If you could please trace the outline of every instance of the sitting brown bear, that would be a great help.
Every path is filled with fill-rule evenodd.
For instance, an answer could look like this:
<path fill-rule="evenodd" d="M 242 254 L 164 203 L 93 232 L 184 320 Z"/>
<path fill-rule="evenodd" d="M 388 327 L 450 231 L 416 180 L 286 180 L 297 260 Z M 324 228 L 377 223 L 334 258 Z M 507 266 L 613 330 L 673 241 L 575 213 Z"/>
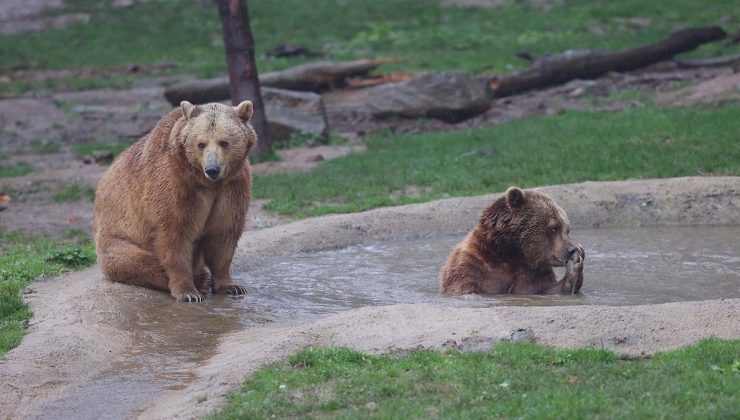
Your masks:
<path fill-rule="evenodd" d="M 245 101 L 235 107 L 215 103 L 196 106 L 184 100 L 180 106 L 160 119 L 152 131 L 122 153 L 108 170 L 99 183 L 94 204 L 94 229 L 97 254 L 103 273 L 113 281 L 167 291 L 178 301 L 201 301 L 208 286 L 207 266 L 211 273 L 213 293 L 245 294 L 245 288 L 234 283 L 230 274 L 230 267 L 237 243 L 244 229 L 251 188 L 250 168 L 246 159 L 249 151 L 257 142 L 256 133 L 249 124 L 253 109 L 251 101 Z"/>
<path fill-rule="evenodd" d="M 455 295 L 471 293 L 500 294 L 577 294 L 583 282 L 583 269 L 585 254 L 581 245 L 574 246 L 569 239 L 570 223 L 564 210 L 545 193 L 535 190 L 524 191 L 516 187 L 512 187 L 481 214 L 477 225 L 454 250 L 442 270 L 440 276 L 440 292 L 446 295 Z M 566 274 L 560 281 L 556 281 L 553 266 L 566 266 Z"/>

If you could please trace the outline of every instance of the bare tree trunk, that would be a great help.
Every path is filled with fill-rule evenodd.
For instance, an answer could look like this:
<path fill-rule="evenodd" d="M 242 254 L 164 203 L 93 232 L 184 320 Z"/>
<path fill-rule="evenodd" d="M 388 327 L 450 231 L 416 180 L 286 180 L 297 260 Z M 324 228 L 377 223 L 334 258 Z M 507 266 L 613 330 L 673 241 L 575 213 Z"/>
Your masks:
<path fill-rule="evenodd" d="M 247 2 L 246 0 L 218 0 L 218 6 L 220 19 L 223 27 L 223 36 L 229 72 L 229 89 L 232 102 L 234 106 L 244 100 L 251 100 L 254 105 L 254 112 L 250 123 L 254 128 L 258 137 L 258 144 L 256 150 L 257 157 L 263 157 L 271 154 L 272 148 L 268 133 L 268 129 L 254 54 L 254 41 L 250 26 Z"/>

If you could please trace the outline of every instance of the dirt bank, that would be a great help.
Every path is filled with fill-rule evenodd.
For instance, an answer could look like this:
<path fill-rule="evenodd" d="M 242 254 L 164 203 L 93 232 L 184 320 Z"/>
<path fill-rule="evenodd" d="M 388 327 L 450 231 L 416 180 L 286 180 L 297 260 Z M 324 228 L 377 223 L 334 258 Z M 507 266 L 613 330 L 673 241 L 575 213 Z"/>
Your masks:
<path fill-rule="evenodd" d="M 151 328 L 145 315 L 154 311 L 160 324 L 178 323 L 174 329 L 187 329 L 186 314 L 198 314 L 204 306 L 175 305 L 162 293 L 105 282 L 97 267 L 33 284 L 27 298 L 35 313 L 24 341 L 0 362 L 0 402 L 3 417 L 90 418 L 112 412 L 145 418 L 197 417 L 221 406 L 224 393 L 238 386 L 243 379 L 258 368 L 309 346 L 346 345 L 365 351 L 382 352 L 399 349 L 452 347 L 480 350 L 523 329 L 530 332 L 516 334 L 541 343 L 559 346 L 596 345 L 630 355 L 642 355 L 686 345 L 708 336 L 740 338 L 740 299 L 731 299 L 636 306 L 449 308 L 420 304 L 362 308 L 315 320 L 237 328 L 226 315 L 212 318 L 226 325 L 220 331 L 182 331 L 198 344 L 199 354 L 188 361 L 184 372 L 153 390 L 125 396 L 112 394 L 112 399 L 87 397 L 110 391 L 106 384 L 120 384 L 137 372 L 126 367 L 138 363 L 147 371 L 160 372 L 180 356 L 175 333 L 142 334 L 141 329 Z M 543 188 L 569 212 L 575 228 L 591 227 L 667 225 L 740 225 L 740 177 L 686 178 L 576 184 Z M 248 271 L 262 256 L 328 249 L 371 240 L 465 232 L 473 224 L 480 211 L 495 195 L 452 199 L 423 204 L 379 209 L 357 214 L 321 217 L 250 232 L 241 240 L 235 269 Z M 228 300 L 214 296 L 207 304 L 228 309 Z M 89 408 L 97 399 L 99 411 Z"/>

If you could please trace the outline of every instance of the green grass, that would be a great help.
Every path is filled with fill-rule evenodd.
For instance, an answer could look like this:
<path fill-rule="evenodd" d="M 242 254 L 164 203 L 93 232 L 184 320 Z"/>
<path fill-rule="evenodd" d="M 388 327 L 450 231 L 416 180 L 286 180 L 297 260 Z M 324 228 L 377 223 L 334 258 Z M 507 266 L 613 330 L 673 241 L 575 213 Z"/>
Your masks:
<path fill-rule="evenodd" d="M 244 384 L 240 391 L 229 396 L 226 408 L 210 417 L 216 419 L 264 418 L 473 418 L 737 418 L 740 414 L 740 340 L 707 339 L 693 346 L 661 354 L 645 360 L 621 360 L 612 352 L 591 348 L 559 350 L 529 343 L 505 343 L 494 346 L 489 352 L 459 352 L 415 351 L 405 356 L 372 356 L 344 348 L 306 350 L 292 357 L 288 361 L 263 368 Z"/>
<path fill-rule="evenodd" d="M 39 141 L 34 141 L 30 144 L 32 152 L 39 154 L 46 154 L 57 153 L 61 150 L 60 145 L 56 142 L 52 140 L 37 140 Z"/>
<path fill-rule="evenodd" d="M 263 53 L 282 43 L 290 42 L 326 54 L 326 59 L 352 59 L 364 57 L 387 57 L 395 60 L 382 69 L 404 71 L 460 69 L 476 72 L 502 72 L 528 65 L 514 55 L 525 50 L 535 55 L 580 48 L 619 49 L 659 39 L 678 27 L 719 24 L 722 17 L 738 13 L 734 0 L 719 0 L 708 3 L 689 0 L 667 0 L 659 3 L 636 0 L 609 1 L 571 0 L 545 11 L 518 1 L 494 8 L 442 8 L 437 0 L 372 0 L 339 2 L 335 0 L 258 0 L 249 2 L 260 72 L 280 69 L 316 58 L 266 59 Z M 25 65 L 44 69 L 79 68 L 111 69 L 131 62 L 146 65 L 165 60 L 180 63 L 171 73 L 187 73 L 206 77 L 225 73 L 225 62 L 217 9 L 213 2 L 182 0 L 157 0 L 126 8 L 113 8 L 106 2 L 74 0 L 64 9 L 52 12 L 84 11 L 92 14 L 90 23 L 24 34 L 0 36 L 0 66 Z M 695 54 L 710 55 L 740 51 L 740 46 L 724 47 L 721 42 L 701 47 Z M 103 74 L 74 83 L 90 86 L 106 85 L 106 79 L 120 88 L 121 78 Z M 652 23 L 646 28 L 633 27 L 618 19 L 636 16 L 650 18 Z M 12 85 L 3 89 L 15 90 L 34 87 Z M 593 32 L 596 25 L 603 30 L 603 36 Z"/>
<path fill-rule="evenodd" d="M 512 185 L 528 187 L 596 180 L 613 180 L 629 178 L 656 178 L 695 175 L 740 175 L 740 143 L 735 135 L 740 129 L 740 119 L 736 118 L 740 105 L 734 104 L 724 108 L 706 109 L 675 108 L 671 109 L 639 108 L 616 113 L 602 112 L 568 112 L 562 115 L 524 119 L 486 128 L 415 135 L 377 135 L 367 140 L 367 151 L 329 161 L 308 173 L 257 176 L 254 183 L 255 197 L 270 199 L 267 209 L 282 214 L 299 217 L 366 210 L 375 207 L 425 201 L 453 196 L 468 196 L 502 191 Z M 417 197 L 398 194 L 409 186 L 416 186 L 423 193 Z"/>
<path fill-rule="evenodd" d="M 90 143 L 75 145 L 72 150 L 74 154 L 78 156 L 82 156 L 89 155 L 97 151 L 110 151 L 116 156 L 123 152 L 127 148 L 131 145 L 127 143 L 117 142 L 119 143 Z"/>
<path fill-rule="evenodd" d="M 53 276 L 72 269 L 77 269 L 93 264 L 95 260 L 94 246 L 88 234 L 78 230 L 72 230 L 62 239 L 58 240 L 30 237 L 16 233 L 10 233 L 0 230 L 0 358 L 10 349 L 18 345 L 24 333 L 27 321 L 32 315 L 28 305 L 23 301 L 21 293 L 30 282 L 42 276 Z"/>
<path fill-rule="evenodd" d="M 76 184 L 73 184 L 55 193 L 52 197 L 53 200 L 57 202 L 74 202 L 83 199 L 87 199 L 90 201 L 94 201 L 95 189 L 89 186 L 85 186 Z"/>
<path fill-rule="evenodd" d="M 14 177 L 23 176 L 33 171 L 33 167 L 26 162 L 18 162 L 11 165 L 0 165 L 0 178 L 9 177 Z"/>

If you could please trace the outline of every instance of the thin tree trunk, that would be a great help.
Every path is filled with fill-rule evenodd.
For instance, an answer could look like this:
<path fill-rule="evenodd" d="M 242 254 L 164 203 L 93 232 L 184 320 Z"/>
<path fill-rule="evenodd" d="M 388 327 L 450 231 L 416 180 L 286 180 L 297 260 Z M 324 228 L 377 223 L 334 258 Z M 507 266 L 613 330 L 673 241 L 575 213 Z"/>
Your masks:
<path fill-rule="evenodd" d="M 257 157 L 263 157 L 271 154 L 272 148 L 268 133 L 268 129 L 254 54 L 254 41 L 250 26 L 247 2 L 246 0 L 218 0 L 219 14 L 223 28 L 223 36 L 229 72 L 229 89 L 232 102 L 234 106 L 244 100 L 251 100 L 254 105 L 254 112 L 250 122 L 257 134 L 258 140 L 256 151 Z"/>

